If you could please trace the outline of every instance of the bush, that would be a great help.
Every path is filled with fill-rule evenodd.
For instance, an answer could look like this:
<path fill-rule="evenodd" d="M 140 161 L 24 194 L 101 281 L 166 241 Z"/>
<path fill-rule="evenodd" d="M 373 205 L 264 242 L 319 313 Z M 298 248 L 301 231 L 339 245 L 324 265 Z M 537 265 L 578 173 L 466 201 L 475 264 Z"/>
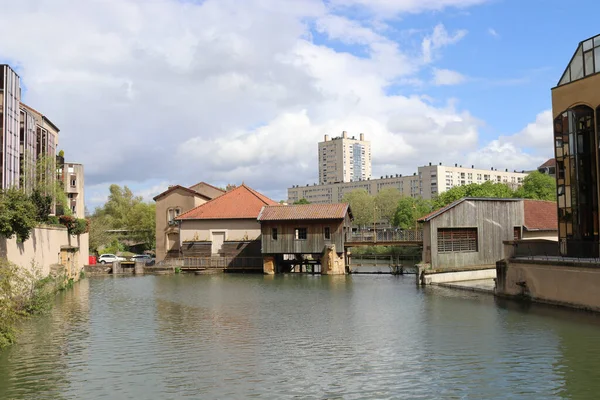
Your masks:
<path fill-rule="evenodd" d="M 22 242 L 28 239 L 32 230 L 37 224 L 36 218 L 37 216 L 37 211 L 36 207 L 29 197 L 23 191 L 16 189 L 10 189 L 0 192 L 0 235 L 9 239 L 16 235 L 17 239 Z"/>
<path fill-rule="evenodd" d="M 16 327 L 19 320 L 30 315 L 38 314 L 46 311 L 51 308 L 53 301 L 53 296 L 56 290 L 56 280 L 51 277 L 40 279 L 40 275 L 37 269 L 32 265 L 32 271 L 21 268 L 5 259 L 0 259 L 0 300 L 0 349 L 15 342 L 17 332 Z"/>
<path fill-rule="evenodd" d="M 74 235 L 78 235 L 89 232 L 89 221 L 85 219 L 81 219 L 71 216 L 67 215 L 63 215 L 59 217 L 60 223 L 66 227 L 69 234 Z"/>
<path fill-rule="evenodd" d="M 47 222 L 50 225 L 62 225 L 60 222 L 59 217 L 55 216 L 49 216 Z"/>
<path fill-rule="evenodd" d="M 42 193 L 39 189 L 35 189 L 32 194 L 30 198 L 36 208 L 36 217 L 37 221 L 43 223 L 48 221 L 52 206 L 52 196 Z"/>

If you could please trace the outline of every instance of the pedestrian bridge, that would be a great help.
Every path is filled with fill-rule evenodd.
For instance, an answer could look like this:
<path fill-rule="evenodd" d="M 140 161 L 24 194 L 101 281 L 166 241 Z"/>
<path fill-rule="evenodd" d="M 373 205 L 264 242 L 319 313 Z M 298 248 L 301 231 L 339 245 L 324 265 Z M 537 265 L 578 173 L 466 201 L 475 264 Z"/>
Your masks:
<path fill-rule="evenodd" d="M 344 247 L 348 248 L 352 247 L 369 246 L 422 246 L 423 240 L 423 230 L 404 230 L 382 229 L 376 229 L 378 230 L 358 231 L 347 233 Z"/>

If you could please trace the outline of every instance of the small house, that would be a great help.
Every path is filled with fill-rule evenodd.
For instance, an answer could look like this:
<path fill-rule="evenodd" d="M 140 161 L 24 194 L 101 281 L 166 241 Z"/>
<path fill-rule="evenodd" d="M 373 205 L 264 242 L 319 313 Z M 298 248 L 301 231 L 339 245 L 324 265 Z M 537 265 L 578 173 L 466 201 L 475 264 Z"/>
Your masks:
<path fill-rule="evenodd" d="M 223 194 L 178 216 L 180 244 L 182 257 L 229 256 L 260 257 L 260 242 L 261 228 L 257 218 L 263 206 L 279 204 L 247 186 L 243 184 Z"/>
<path fill-rule="evenodd" d="M 315 260 L 320 260 L 325 254 L 330 253 L 339 266 L 339 259 L 344 264 L 344 247 L 346 234 L 351 231 L 352 214 L 349 206 L 346 202 L 337 204 L 313 204 L 284 206 L 280 205 L 263 207 L 258 217 L 261 227 L 262 256 L 271 257 L 275 265 L 275 272 L 279 270 L 278 267 L 283 263 L 284 255 L 309 256 Z M 345 263 L 341 268 L 341 273 L 345 273 Z M 327 273 L 327 269 L 322 266 L 322 273 Z M 339 268 L 336 273 L 340 273 Z"/>

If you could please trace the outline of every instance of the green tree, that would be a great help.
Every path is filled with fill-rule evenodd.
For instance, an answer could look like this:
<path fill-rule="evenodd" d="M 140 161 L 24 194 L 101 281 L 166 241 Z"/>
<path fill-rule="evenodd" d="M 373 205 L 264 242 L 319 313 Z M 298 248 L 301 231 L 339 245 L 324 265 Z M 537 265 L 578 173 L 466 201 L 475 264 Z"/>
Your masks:
<path fill-rule="evenodd" d="M 150 249 L 154 247 L 155 243 L 155 217 L 156 213 L 155 208 L 155 204 L 151 204 L 142 202 L 134 205 L 128 212 L 125 218 L 125 228 L 130 231 L 130 237 L 146 244 L 146 249 Z"/>
<path fill-rule="evenodd" d="M 127 225 L 127 215 L 135 205 L 143 202 L 143 198 L 140 196 L 135 196 L 131 190 L 126 186 L 122 187 L 116 184 L 112 184 L 109 188 L 109 194 L 107 202 L 102 206 L 100 210 L 97 210 L 96 215 L 108 217 L 105 221 L 109 224 L 109 228 L 116 229 L 126 229 Z"/>
<path fill-rule="evenodd" d="M 364 189 L 357 189 L 344 195 L 342 201 L 350 204 L 354 219 L 354 224 L 360 226 L 365 226 L 372 225 L 378 218 L 375 208 L 375 202 L 373 197 Z"/>
<path fill-rule="evenodd" d="M 293 203 L 295 205 L 303 205 L 310 204 L 310 203 L 307 199 L 303 198 L 298 200 Z"/>
<path fill-rule="evenodd" d="M 89 226 L 89 248 L 91 253 L 98 253 L 101 248 L 109 246 L 116 238 L 114 234 L 108 232 L 109 226 L 108 217 L 104 216 L 98 216 L 94 215 L 89 218 L 90 223 Z"/>
<path fill-rule="evenodd" d="M 430 201 L 420 198 L 402 197 L 397 206 L 393 221 L 394 226 L 397 226 L 403 229 L 416 229 L 417 220 L 432 211 L 432 205 Z"/>
<path fill-rule="evenodd" d="M 524 178 L 523 184 L 514 194 L 515 197 L 520 198 L 540 200 L 556 201 L 556 181 L 552 176 L 541 173 L 538 171 L 530 173 L 527 177 Z"/>
<path fill-rule="evenodd" d="M 36 207 L 29 197 L 21 190 L 11 188 L 0 193 L 0 235 L 10 239 L 15 234 L 18 240 L 22 242 L 28 239 L 31 231 L 37 224 L 36 218 L 37 216 L 37 211 Z"/>
<path fill-rule="evenodd" d="M 507 184 L 488 181 L 482 184 L 472 184 L 454 187 L 440 194 L 435 198 L 433 200 L 433 208 L 441 208 L 455 201 L 465 197 L 490 198 L 510 198 L 514 197 L 514 192 Z"/>
<path fill-rule="evenodd" d="M 392 223 L 398 206 L 399 201 L 402 199 L 402 195 L 398 189 L 394 188 L 386 188 L 379 191 L 375 197 L 374 202 L 377 209 L 377 213 L 380 219 L 385 221 L 388 223 Z"/>

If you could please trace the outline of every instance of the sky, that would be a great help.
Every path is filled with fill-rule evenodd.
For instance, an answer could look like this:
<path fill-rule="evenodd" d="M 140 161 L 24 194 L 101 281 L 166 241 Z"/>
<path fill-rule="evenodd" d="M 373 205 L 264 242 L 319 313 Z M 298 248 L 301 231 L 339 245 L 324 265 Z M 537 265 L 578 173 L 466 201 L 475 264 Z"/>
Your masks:
<path fill-rule="evenodd" d="M 318 179 L 317 144 L 325 134 L 338 137 L 344 129 L 351 137 L 363 132 L 372 145 L 373 175 L 411 174 L 428 162 L 514 170 L 531 170 L 553 156 L 551 133 L 551 93 L 580 41 L 600 33 L 596 19 L 600 11 L 600 2 L 579 0 L 577 9 L 563 0 L 88 0 L 0 0 L 0 36 L 8 40 L 0 40 L 0 62 L 9 64 L 20 74 L 24 102 L 46 115 L 60 128 L 59 145 L 68 161 L 84 163 L 86 207 L 92 211 L 107 199 L 109 184 L 126 185 L 149 201 L 172 184 L 191 185 L 203 180 L 217 186 L 244 183 L 276 200 L 285 199 L 288 187 L 315 183 Z"/>

